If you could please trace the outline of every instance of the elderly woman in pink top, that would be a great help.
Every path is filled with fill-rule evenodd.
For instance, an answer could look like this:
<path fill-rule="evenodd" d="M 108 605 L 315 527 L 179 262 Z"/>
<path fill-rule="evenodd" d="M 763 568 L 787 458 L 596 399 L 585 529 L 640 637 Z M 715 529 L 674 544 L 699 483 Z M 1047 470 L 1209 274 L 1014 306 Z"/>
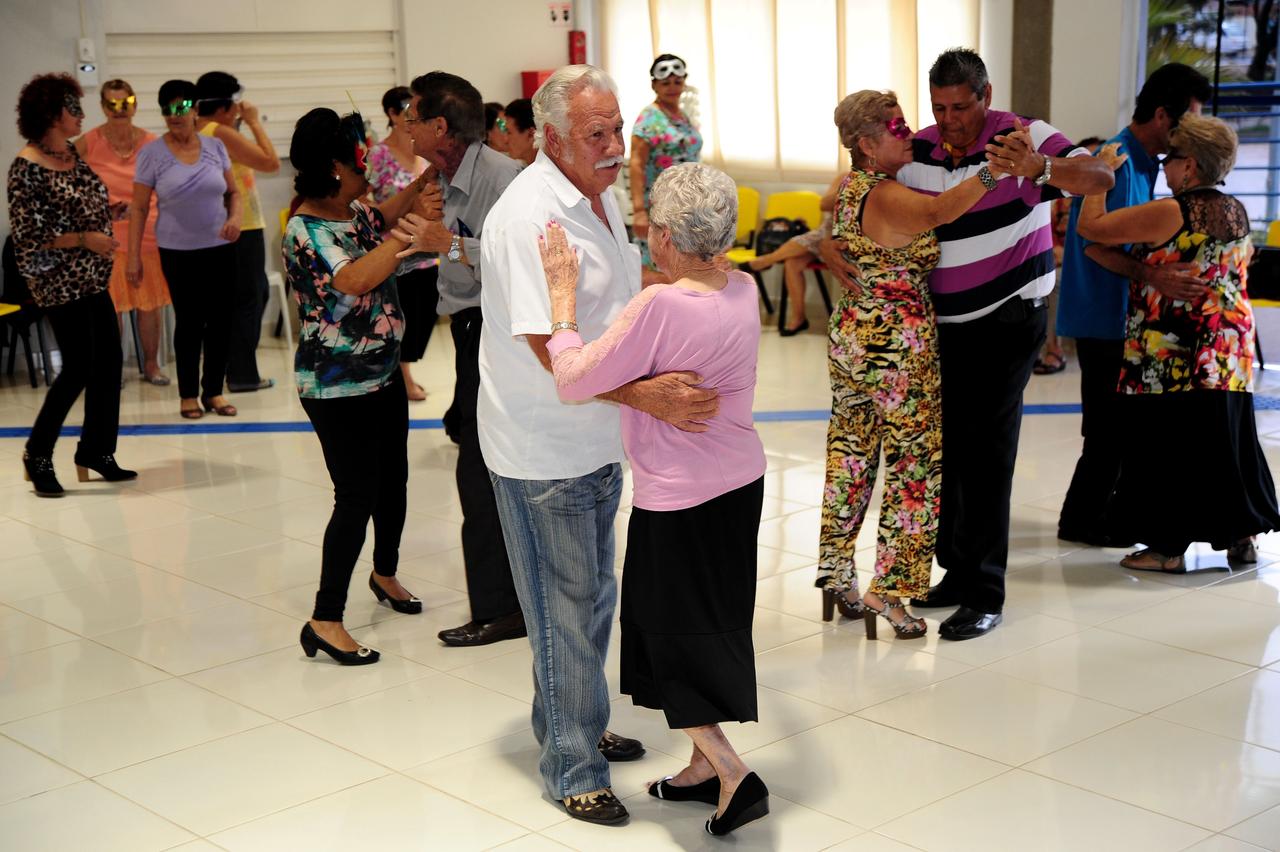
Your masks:
<path fill-rule="evenodd" d="M 649 244 L 652 258 L 672 283 L 650 286 L 637 295 L 601 338 L 584 345 L 575 324 L 576 257 L 561 227 L 550 222 L 541 249 L 549 287 L 553 324 L 548 349 L 561 399 L 581 401 L 646 376 L 688 370 L 719 391 L 720 411 L 699 433 L 684 432 L 633 408 L 622 408 L 622 439 L 635 481 L 623 576 L 621 610 L 621 689 L 637 705 L 663 710 L 670 727 L 682 729 L 694 741 L 691 763 L 676 775 L 651 784 L 650 794 L 662 799 L 706 802 L 719 807 L 705 830 L 721 835 L 768 812 L 768 788 L 738 757 L 718 723 L 757 721 L 752 622 L 755 596 L 756 548 L 766 462 L 752 419 L 760 327 L 754 282 L 745 272 L 726 272 L 716 260 L 733 242 L 737 216 L 735 184 L 725 174 L 705 164 L 687 163 L 665 170 L 651 190 Z"/>

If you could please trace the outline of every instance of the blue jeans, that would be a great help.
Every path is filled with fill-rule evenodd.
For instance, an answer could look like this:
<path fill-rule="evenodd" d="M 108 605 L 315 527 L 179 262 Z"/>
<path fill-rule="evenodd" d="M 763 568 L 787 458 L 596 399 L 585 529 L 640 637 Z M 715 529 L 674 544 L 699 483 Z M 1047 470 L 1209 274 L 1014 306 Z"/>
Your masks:
<path fill-rule="evenodd" d="M 597 749 L 611 710 L 604 668 L 617 593 L 614 571 L 614 521 L 619 505 L 622 480 L 621 465 L 614 463 L 582 477 L 557 480 L 525 480 L 505 478 L 490 472 L 512 573 L 533 652 L 534 696 L 531 725 L 541 749 L 539 768 L 547 792 L 557 800 L 610 786 L 609 764 Z"/>

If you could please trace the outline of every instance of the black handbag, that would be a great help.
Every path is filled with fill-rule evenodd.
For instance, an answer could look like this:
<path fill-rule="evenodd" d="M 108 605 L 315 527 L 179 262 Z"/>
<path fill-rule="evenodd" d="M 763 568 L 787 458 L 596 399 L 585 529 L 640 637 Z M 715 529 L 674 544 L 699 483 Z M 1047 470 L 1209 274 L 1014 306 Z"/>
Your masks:
<path fill-rule="evenodd" d="M 764 221 L 756 241 L 756 255 L 764 255 L 775 251 L 792 238 L 799 235 L 806 233 L 810 230 L 807 224 L 802 220 L 795 220 L 783 217 L 775 217 Z"/>

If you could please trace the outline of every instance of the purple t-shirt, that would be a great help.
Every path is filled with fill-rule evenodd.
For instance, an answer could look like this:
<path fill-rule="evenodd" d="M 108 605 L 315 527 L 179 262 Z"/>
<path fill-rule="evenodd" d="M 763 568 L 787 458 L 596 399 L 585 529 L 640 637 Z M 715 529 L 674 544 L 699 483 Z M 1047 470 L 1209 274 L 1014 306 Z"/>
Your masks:
<path fill-rule="evenodd" d="M 155 231 L 158 246 L 165 249 L 192 250 L 227 244 L 219 235 L 227 217 L 224 196 L 227 191 L 225 172 L 231 168 L 231 162 L 223 143 L 215 138 L 197 135 L 201 146 L 200 156 L 194 164 L 184 164 L 175 157 L 162 137 L 143 147 L 138 154 L 135 175 L 136 182 L 153 188 L 157 199 L 158 214 Z"/>

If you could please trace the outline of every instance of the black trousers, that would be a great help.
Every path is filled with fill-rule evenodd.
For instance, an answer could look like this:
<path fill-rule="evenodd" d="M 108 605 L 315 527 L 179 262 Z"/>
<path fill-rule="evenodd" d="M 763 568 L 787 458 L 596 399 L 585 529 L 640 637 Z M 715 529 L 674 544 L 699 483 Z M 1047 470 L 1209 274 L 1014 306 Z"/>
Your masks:
<path fill-rule="evenodd" d="M 161 266 L 169 288 L 175 316 L 174 345 L 179 396 L 185 399 L 200 397 L 207 399 L 222 394 L 226 371 L 229 339 L 238 269 L 235 244 L 192 250 L 160 249 Z M 203 376 L 200 361 L 202 348 L 204 353 Z"/>
<path fill-rule="evenodd" d="M 261 382 L 255 353 L 260 339 L 262 317 L 269 294 L 269 286 L 265 269 L 265 245 L 263 228 L 241 232 L 235 246 L 238 271 L 233 297 L 233 317 L 231 323 L 226 375 L 228 384 L 243 386 L 255 385 Z"/>
<path fill-rule="evenodd" d="M 1076 344 L 1081 370 L 1082 450 L 1060 513 L 1059 530 L 1070 535 L 1102 536 L 1113 532 L 1112 506 L 1123 454 L 1123 446 L 1118 430 L 1124 416 L 1120 409 L 1121 395 L 1116 391 L 1123 351 L 1123 340 L 1077 338 Z"/>
<path fill-rule="evenodd" d="M 382 576 L 394 576 L 398 567 L 399 547 L 406 516 L 408 405 L 402 375 L 396 368 L 391 383 L 374 393 L 330 399 L 301 398 L 301 403 L 319 439 L 334 488 L 334 508 L 324 535 L 320 584 L 312 617 L 319 621 L 341 621 L 353 570 L 364 544 L 368 522 L 372 518 L 374 529 L 374 570 Z"/>
<path fill-rule="evenodd" d="M 943 412 L 943 473 L 937 556 L 947 573 L 942 584 L 966 606 L 989 614 L 1003 611 L 1005 572 L 1007 566 L 1011 492 L 1022 413 L 1022 395 L 1046 336 L 1047 314 L 1046 306 L 1014 297 L 993 314 L 964 323 L 939 324 L 939 335 Z"/>
<path fill-rule="evenodd" d="M 67 415 L 82 392 L 85 396 L 84 418 L 79 447 L 87 456 L 115 453 L 118 434 L 122 364 L 121 340 L 113 302 L 107 290 L 62 305 L 45 309 L 45 314 L 53 329 L 62 359 L 62 369 L 50 388 L 33 425 L 25 450 L 32 456 L 47 456 L 51 454 Z"/>
<path fill-rule="evenodd" d="M 462 543 L 472 620 L 479 622 L 487 622 L 520 611 L 491 482 L 479 445 L 476 412 L 480 376 L 478 360 L 482 323 L 481 310 L 477 307 L 463 310 L 451 315 L 451 333 L 455 348 L 456 390 L 453 408 L 460 437 L 456 479 L 463 516 Z"/>
<path fill-rule="evenodd" d="M 417 269 L 397 275 L 397 289 L 401 310 L 405 320 L 405 329 L 400 348 L 402 362 L 411 363 L 421 360 L 424 355 L 437 320 L 438 288 L 438 266 Z"/>

